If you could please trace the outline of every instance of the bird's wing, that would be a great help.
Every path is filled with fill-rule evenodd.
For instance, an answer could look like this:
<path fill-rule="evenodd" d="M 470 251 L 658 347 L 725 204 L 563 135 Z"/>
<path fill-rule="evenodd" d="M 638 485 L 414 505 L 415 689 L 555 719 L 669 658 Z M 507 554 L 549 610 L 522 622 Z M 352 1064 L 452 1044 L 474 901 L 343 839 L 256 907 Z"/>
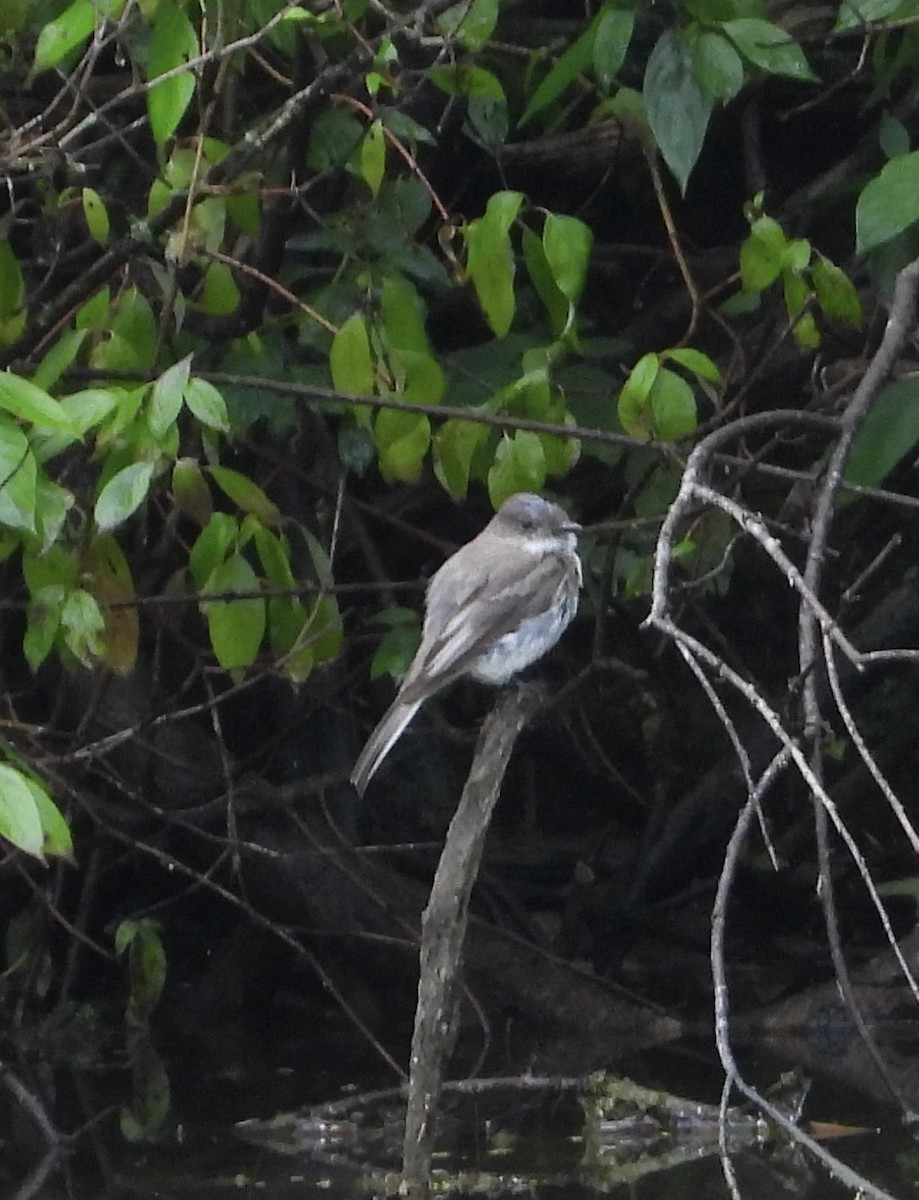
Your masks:
<path fill-rule="evenodd" d="M 566 556 L 548 554 L 522 573 L 518 559 L 500 560 L 488 571 L 482 571 L 471 555 L 470 569 L 461 576 L 455 574 L 444 583 L 438 571 L 429 585 L 422 643 L 399 692 L 404 701 L 414 698 L 416 682 L 427 695 L 459 677 L 482 652 L 503 636 L 514 631 L 527 619 L 539 615 L 552 607 L 570 586 L 570 577 L 578 569 Z M 474 609 L 475 621 L 469 621 L 467 613 Z"/>

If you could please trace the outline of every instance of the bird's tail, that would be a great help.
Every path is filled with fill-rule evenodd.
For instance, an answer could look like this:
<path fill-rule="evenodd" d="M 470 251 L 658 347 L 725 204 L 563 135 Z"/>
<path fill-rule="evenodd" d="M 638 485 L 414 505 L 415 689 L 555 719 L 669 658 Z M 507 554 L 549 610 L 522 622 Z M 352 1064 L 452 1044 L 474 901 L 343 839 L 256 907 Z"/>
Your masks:
<path fill-rule="evenodd" d="M 397 696 L 368 739 L 355 764 L 350 779 L 361 796 L 376 771 L 420 706 L 421 701 L 406 702 Z"/>

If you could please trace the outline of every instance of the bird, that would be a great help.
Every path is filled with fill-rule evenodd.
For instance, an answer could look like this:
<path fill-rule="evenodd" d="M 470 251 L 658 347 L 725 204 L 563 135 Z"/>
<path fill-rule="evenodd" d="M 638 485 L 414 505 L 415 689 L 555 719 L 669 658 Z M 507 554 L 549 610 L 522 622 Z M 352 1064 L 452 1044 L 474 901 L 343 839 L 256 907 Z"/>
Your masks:
<path fill-rule="evenodd" d="M 493 686 L 502 686 L 552 648 L 575 616 L 583 579 L 576 539 L 582 528 L 559 506 L 531 493 L 519 492 L 506 499 L 484 530 L 449 557 L 428 581 L 420 645 L 402 681 L 396 697 L 368 739 L 353 768 L 350 779 L 360 796 L 411 720 L 425 701 L 464 675 Z"/>

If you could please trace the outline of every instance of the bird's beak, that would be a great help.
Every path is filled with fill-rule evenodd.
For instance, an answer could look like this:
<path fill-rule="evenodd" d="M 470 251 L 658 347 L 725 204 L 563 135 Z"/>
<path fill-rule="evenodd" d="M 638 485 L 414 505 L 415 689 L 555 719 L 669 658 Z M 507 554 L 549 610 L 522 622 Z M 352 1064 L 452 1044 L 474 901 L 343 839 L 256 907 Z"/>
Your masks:
<path fill-rule="evenodd" d="M 577 535 L 583 532 L 583 528 L 579 523 L 571 521 L 561 524 L 561 530 L 566 533 L 573 533 Z"/>

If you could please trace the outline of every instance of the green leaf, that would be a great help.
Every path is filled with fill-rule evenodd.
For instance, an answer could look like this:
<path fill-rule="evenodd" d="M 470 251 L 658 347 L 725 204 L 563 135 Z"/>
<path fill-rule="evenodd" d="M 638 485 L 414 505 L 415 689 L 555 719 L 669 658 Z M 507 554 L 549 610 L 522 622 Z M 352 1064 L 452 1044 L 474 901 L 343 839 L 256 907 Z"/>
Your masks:
<path fill-rule="evenodd" d="M 818 252 L 811 267 L 811 274 L 820 307 L 826 315 L 856 327 L 861 326 L 863 318 L 861 302 L 857 289 L 847 274 Z"/>
<path fill-rule="evenodd" d="M 375 375 L 366 323 L 363 317 L 358 311 L 349 316 L 333 339 L 329 359 L 333 385 L 337 391 L 357 395 L 372 395 L 374 391 Z"/>
<path fill-rule="evenodd" d="M 585 223 L 574 217 L 549 213 L 545 219 L 542 242 L 546 260 L 556 285 L 570 305 L 575 305 L 580 297 L 585 281 L 593 239 L 592 231 Z"/>
<path fill-rule="evenodd" d="M 495 510 L 511 495 L 519 491 L 529 491 L 540 492 L 544 486 L 546 477 L 546 467 L 543 447 L 539 436 L 533 432 L 520 430 L 511 436 L 504 435 L 498 445 L 493 466 L 488 473 L 487 483 L 490 500 Z"/>
<path fill-rule="evenodd" d="M 695 398 L 691 387 L 682 376 L 663 367 L 656 375 L 650 397 L 655 433 L 658 440 L 666 442 L 674 441 L 693 432 L 697 424 L 697 411 Z"/>
<path fill-rule="evenodd" d="M 435 435 L 433 449 L 434 471 L 442 486 L 457 500 L 464 499 L 467 493 L 473 462 L 477 453 L 488 437 L 488 430 L 485 425 L 473 422 L 453 419 L 444 423 Z"/>
<path fill-rule="evenodd" d="M 245 475 L 229 468 L 214 465 L 209 468 L 214 480 L 225 494 L 243 511 L 255 515 L 265 526 L 275 526 L 279 524 L 281 517 L 280 511 L 277 507 L 255 483 Z"/>
<path fill-rule="evenodd" d="M 845 478 L 850 483 L 871 487 L 881 485 L 897 464 L 908 455 L 913 455 L 919 442 L 919 379 L 905 378 L 886 385 L 879 393 L 855 436 L 845 471 Z M 843 498 L 843 503 L 850 503 L 855 497 Z"/>
<path fill-rule="evenodd" d="M 152 82 L 159 76 L 195 58 L 199 52 L 198 37 L 184 9 L 172 0 L 159 0 L 154 18 L 147 69 L 147 79 Z M 151 87 L 146 95 L 151 131 L 157 147 L 162 149 L 165 143 L 173 134 L 187 109 L 195 90 L 196 82 L 194 73 L 190 69 Z"/>
<path fill-rule="evenodd" d="M 472 52 L 479 51 L 493 34 L 498 15 L 498 0 L 462 0 L 437 16 L 435 23 L 439 32 L 449 39 L 456 38 L 465 49 Z"/>
<path fill-rule="evenodd" d="M 900 234 L 919 219 L 919 150 L 890 160 L 877 176 L 869 182 L 861 192 L 856 207 L 856 249 L 861 253 L 872 250 Z"/>
<path fill-rule="evenodd" d="M 211 262 L 206 269 L 198 305 L 201 311 L 214 316 L 226 316 L 236 311 L 242 298 L 232 270 L 227 264 L 220 262 Z M 219 238 L 218 243 L 213 249 L 219 249 Z"/>
<path fill-rule="evenodd" d="M 209 428 L 221 433 L 230 433 L 230 426 L 226 403 L 222 395 L 215 386 L 206 380 L 194 377 L 188 380 L 184 390 L 184 401 L 189 410 L 199 422 Z"/>
<path fill-rule="evenodd" d="M 620 8 L 610 4 L 605 4 L 598 14 L 592 50 L 592 61 L 594 73 L 601 87 L 606 91 L 610 89 L 625 58 L 632 36 L 635 20 L 635 11 L 629 8 Z"/>
<path fill-rule="evenodd" d="M 380 313 L 382 329 L 388 347 L 420 352 L 430 354 L 430 345 L 425 326 L 425 312 L 424 305 L 415 287 L 400 275 L 387 275 L 383 284 L 380 300 Z"/>
<path fill-rule="evenodd" d="M 52 584 L 34 591 L 27 611 L 28 623 L 23 639 L 23 652 L 32 671 L 35 672 L 51 651 L 60 625 L 65 591 L 64 587 L 59 584 Z"/>
<path fill-rule="evenodd" d="M 97 17 L 96 5 L 90 0 L 75 0 L 57 17 L 43 26 L 37 39 L 32 70 L 39 73 L 57 65 L 69 54 L 87 40 L 94 31 Z"/>
<path fill-rule="evenodd" d="M 420 641 L 420 625 L 417 613 L 408 608 L 393 606 L 377 614 L 374 620 L 389 627 L 380 642 L 371 664 L 370 675 L 373 680 L 386 674 L 399 681 L 405 674 L 418 648 Z"/>
<path fill-rule="evenodd" d="M 834 29 L 840 31 L 878 23 L 898 12 L 902 5 L 902 0 L 841 0 Z M 915 16 L 915 9 L 909 15 Z"/>
<path fill-rule="evenodd" d="M 177 509 L 190 518 L 203 528 L 211 518 L 213 511 L 211 493 L 197 461 L 191 458 L 184 457 L 176 460 L 172 476 L 172 492 Z"/>
<path fill-rule="evenodd" d="M 504 90 L 496 76 L 484 68 L 460 63 L 438 65 L 427 72 L 428 80 L 449 95 L 458 95 L 473 98 L 490 97 L 496 100 L 506 101 Z"/>
<path fill-rule="evenodd" d="M 93 539 L 83 555 L 82 565 L 82 579 L 87 589 L 103 606 L 104 629 L 97 653 L 98 657 L 110 670 L 126 676 L 135 668 L 139 641 L 138 609 L 133 604 L 136 598 L 131 570 L 124 553 L 112 534 L 103 534 Z"/>
<path fill-rule="evenodd" d="M 631 436 L 642 438 L 650 438 L 654 431 L 654 425 L 650 399 L 653 385 L 661 368 L 658 354 L 648 353 L 642 357 L 632 370 L 620 392 L 617 404 L 619 418 L 625 432 Z"/>
<path fill-rule="evenodd" d="M 879 143 L 883 152 L 888 159 L 892 159 L 910 152 L 911 141 L 909 132 L 901 121 L 886 111 L 881 116 L 878 133 Z"/>
<path fill-rule="evenodd" d="M 131 464 L 117 472 L 105 485 L 99 495 L 94 508 L 94 518 L 99 530 L 103 532 L 113 529 L 130 517 L 147 497 L 154 471 L 155 464 L 151 462 L 140 462 Z"/>
<path fill-rule="evenodd" d="M 104 245 L 108 238 L 109 232 L 109 220 L 106 206 L 102 198 L 94 188 L 84 187 L 82 191 L 82 201 L 84 214 L 90 234 L 97 243 Z"/>
<path fill-rule="evenodd" d="M 40 814 L 30 782 L 19 770 L 7 764 L 0 763 L 0 836 L 18 848 L 38 859 L 43 859 L 44 836 Z"/>
<path fill-rule="evenodd" d="M 665 352 L 663 357 L 677 363 L 695 375 L 700 379 L 716 385 L 722 383 L 722 376 L 718 367 L 706 354 L 691 348 L 678 348 Z"/>
<path fill-rule="evenodd" d="M 219 563 L 223 561 L 229 548 L 239 534 L 239 525 L 235 518 L 228 514 L 215 511 L 196 540 L 189 557 L 189 568 L 196 586 L 201 590 Z"/>
<path fill-rule="evenodd" d="M 156 354 L 157 338 L 157 323 L 149 303 L 138 289 L 130 288 L 119 297 L 113 316 L 109 313 L 107 304 L 99 307 L 110 335 L 95 346 L 90 357 L 90 364 L 101 370 L 115 370 L 146 371 L 152 368 Z"/>
<path fill-rule="evenodd" d="M 12 529 L 34 532 L 36 499 L 37 467 L 35 458 L 21 429 L 8 419 L 0 415 L 0 523 Z"/>
<path fill-rule="evenodd" d="M 557 285 L 546 257 L 542 239 L 525 226 L 522 236 L 523 255 L 527 270 L 534 287 L 548 314 L 550 327 L 555 337 L 560 337 L 567 326 L 571 307 Z"/>
<path fill-rule="evenodd" d="M 809 282 L 795 274 L 786 272 L 783 277 L 783 288 L 786 307 L 790 317 L 797 318 L 792 331 L 797 344 L 805 348 L 814 349 L 820 344 L 820 335 L 812 313 L 805 310 L 813 295 Z"/>
<path fill-rule="evenodd" d="M 38 813 L 43 835 L 42 851 L 45 856 L 73 859 L 73 846 L 71 834 L 66 821 L 59 809 L 43 786 L 31 778 L 23 776 L 30 791 Z"/>
<path fill-rule="evenodd" d="M 57 431 L 75 436 L 76 431 L 60 404 L 44 391 L 29 381 L 4 370 L 0 375 L 0 408 L 40 428 Z"/>
<path fill-rule="evenodd" d="M 57 383 L 67 368 L 71 366 L 87 336 L 87 331 L 72 329 L 64 332 L 55 342 L 42 359 L 31 378 L 32 383 L 46 392 Z M 4 291 L 2 278 L 0 276 L 0 298 Z M 66 405 L 62 403 L 62 407 L 66 409 Z"/>
<path fill-rule="evenodd" d="M 697 27 L 695 34 L 690 40 L 695 77 L 703 92 L 717 100 L 726 101 L 732 99 L 740 90 L 744 81 L 744 64 L 734 45 L 719 31 Z"/>
<path fill-rule="evenodd" d="M 760 216 L 753 222 L 749 236 L 742 245 L 740 255 L 740 268 L 744 290 L 759 292 L 770 286 L 778 277 L 782 269 L 782 256 L 787 243 L 785 234 L 778 222 L 768 216 Z"/>
<path fill-rule="evenodd" d="M 257 656 L 266 628 L 266 611 L 264 599 L 256 597 L 231 600 L 204 601 L 201 606 L 208 623 L 210 639 L 217 660 L 225 670 L 233 670 L 251 665 Z M 240 553 L 236 552 L 223 562 L 217 565 L 203 588 L 203 593 L 259 592 L 259 583 L 254 570 Z"/>
<path fill-rule="evenodd" d="M 361 174 L 371 193 L 375 198 L 378 194 L 385 174 L 386 154 L 386 141 L 381 120 L 377 119 L 370 126 L 362 139 L 360 157 Z"/>
<path fill-rule="evenodd" d="M 426 415 L 384 408 L 377 415 L 374 425 L 374 437 L 378 454 L 380 470 L 387 482 L 396 481 L 414 483 L 420 478 L 425 456 L 430 445 L 431 435 L 430 423 Z"/>
<path fill-rule="evenodd" d="M 76 588 L 66 595 L 63 602 L 60 627 L 66 647 L 83 666 L 90 669 L 94 666 L 94 659 L 102 658 L 103 646 L 101 638 L 105 628 L 105 621 L 98 602 L 89 592 L 81 588 Z"/>
<path fill-rule="evenodd" d="M 799 273 L 803 272 L 810 263 L 813 248 L 807 239 L 796 238 L 787 242 L 782 252 L 781 259 L 782 272 L 788 271 Z"/>
<path fill-rule="evenodd" d="M 819 81 L 812 71 L 802 50 L 790 35 L 768 21 L 756 18 L 741 18 L 723 23 L 722 28 L 725 35 L 731 40 L 742 55 L 768 73 L 780 75 L 803 81 Z"/>
<path fill-rule="evenodd" d="M 163 372 L 153 384 L 148 409 L 148 424 L 152 434 L 158 440 L 162 439 L 175 424 L 183 403 L 183 393 L 189 377 L 192 355 L 189 354 Z"/>
<path fill-rule="evenodd" d="M 119 397 L 114 391 L 100 388 L 91 388 L 67 395 L 61 401 L 61 406 L 74 431 L 78 437 L 82 437 L 91 429 L 101 424 L 118 406 Z"/>
<path fill-rule="evenodd" d="M 26 321 L 26 313 L 22 310 L 25 291 L 24 280 L 16 257 L 7 240 L 0 238 L 0 345 L 9 345 L 16 341 L 23 331 Z M 49 386 L 51 381 L 44 383 L 38 380 L 39 386 Z"/>
<path fill-rule="evenodd" d="M 535 90 L 529 100 L 518 124 L 521 128 L 538 113 L 554 102 L 578 76 L 586 72 L 592 64 L 595 40 L 599 19 L 599 14 L 581 35 L 561 55 Z"/>
<path fill-rule="evenodd" d="M 643 96 L 650 126 L 664 159 L 684 193 L 691 173 L 702 147 L 712 109 L 712 98 L 701 90 L 695 76 L 693 56 L 683 37 L 674 30 L 666 30 L 651 52 L 646 68 L 643 86 Z"/>
<path fill-rule="evenodd" d="M 515 309 L 515 300 L 513 286 L 515 267 L 509 232 L 524 199 L 520 192 L 502 191 L 492 195 L 487 204 L 485 214 L 464 227 L 463 232 L 468 249 L 467 269 L 486 319 L 497 337 L 504 337 L 510 329 Z"/>

